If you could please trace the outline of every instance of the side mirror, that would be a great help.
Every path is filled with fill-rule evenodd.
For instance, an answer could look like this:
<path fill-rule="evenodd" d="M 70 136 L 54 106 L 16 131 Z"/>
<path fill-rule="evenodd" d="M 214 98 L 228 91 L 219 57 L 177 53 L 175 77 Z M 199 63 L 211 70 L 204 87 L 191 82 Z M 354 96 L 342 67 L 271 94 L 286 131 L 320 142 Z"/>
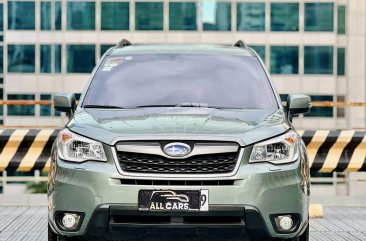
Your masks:
<path fill-rule="evenodd" d="M 309 96 L 301 94 L 292 94 L 294 95 L 289 95 L 287 101 L 288 114 L 288 118 L 290 122 L 292 121 L 293 117 L 297 116 L 300 114 L 308 113 L 310 110 L 312 106 L 311 102 L 311 98 Z"/>
<path fill-rule="evenodd" d="M 54 108 L 59 111 L 64 112 L 68 115 L 67 116 L 71 117 L 75 109 L 76 105 L 76 99 L 74 94 L 68 93 L 59 93 L 61 94 L 56 94 L 53 99 Z"/>

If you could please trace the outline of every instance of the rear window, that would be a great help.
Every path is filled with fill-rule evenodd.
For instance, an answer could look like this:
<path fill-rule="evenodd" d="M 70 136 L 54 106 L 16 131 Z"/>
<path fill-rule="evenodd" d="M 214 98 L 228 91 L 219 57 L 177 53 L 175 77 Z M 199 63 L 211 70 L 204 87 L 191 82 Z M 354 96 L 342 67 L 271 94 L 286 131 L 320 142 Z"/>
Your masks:
<path fill-rule="evenodd" d="M 84 98 L 84 105 L 108 105 L 128 108 L 147 105 L 175 105 L 183 103 L 201 103 L 210 106 L 250 109 L 256 109 L 277 108 L 276 100 L 268 79 L 262 67 L 256 57 L 234 55 L 190 54 L 144 54 L 120 56 L 108 56 L 101 64 Z"/>

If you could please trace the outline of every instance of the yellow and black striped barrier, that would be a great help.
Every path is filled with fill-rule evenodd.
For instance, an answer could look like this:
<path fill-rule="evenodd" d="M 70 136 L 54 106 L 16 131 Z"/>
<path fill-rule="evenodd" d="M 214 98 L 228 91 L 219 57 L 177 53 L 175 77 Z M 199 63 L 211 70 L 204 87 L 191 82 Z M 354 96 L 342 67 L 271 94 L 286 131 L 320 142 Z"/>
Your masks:
<path fill-rule="evenodd" d="M 41 170 L 47 172 L 49 169 L 50 163 L 51 149 L 54 141 L 58 134 L 59 130 L 55 129 L 0 129 L 0 172 L 7 170 L 14 170 L 22 172 L 37 170 Z"/>
<path fill-rule="evenodd" d="M 366 171 L 366 131 L 345 130 L 341 131 L 320 130 L 314 131 L 309 130 L 305 131 L 298 131 L 307 147 L 309 161 L 309 165 L 312 171 L 330 173 L 335 171 L 340 172 L 353 172 Z M 14 170 L 22 172 L 37 170 L 48 171 L 50 163 L 50 157 L 52 145 L 58 134 L 59 129 L 0 129 L 0 172 L 7 170 Z"/>

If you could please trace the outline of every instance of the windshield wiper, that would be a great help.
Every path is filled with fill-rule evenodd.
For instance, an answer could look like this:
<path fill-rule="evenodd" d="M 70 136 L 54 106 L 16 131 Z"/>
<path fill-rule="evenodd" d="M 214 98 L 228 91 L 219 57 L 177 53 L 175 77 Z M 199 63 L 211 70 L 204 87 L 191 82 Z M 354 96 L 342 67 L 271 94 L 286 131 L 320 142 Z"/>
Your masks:
<path fill-rule="evenodd" d="M 130 108 L 132 109 L 135 108 L 148 108 L 152 107 L 150 108 L 157 107 L 177 107 L 177 105 L 173 105 L 167 104 L 168 105 L 162 104 L 160 105 L 142 105 L 130 107 L 126 107 L 124 107 L 129 109 Z"/>
<path fill-rule="evenodd" d="M 92 108 L 107 109 L 124 109 L 124 108 L 120 106 L 106 105 L 84 105 L 83 108 Z"/>

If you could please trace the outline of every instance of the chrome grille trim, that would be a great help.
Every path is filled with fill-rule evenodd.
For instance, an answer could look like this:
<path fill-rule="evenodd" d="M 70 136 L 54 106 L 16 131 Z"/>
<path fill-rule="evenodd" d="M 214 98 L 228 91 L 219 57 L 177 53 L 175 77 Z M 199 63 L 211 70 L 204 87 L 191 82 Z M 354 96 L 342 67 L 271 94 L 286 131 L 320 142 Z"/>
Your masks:
<path fill-rule="evenodd" d="M 228 153 L 233 152 L 237 152 L 239 148 L 239 145 L 234 143 L 198 143 L 200 142 L 195 143 L 193 148 L 191 152 L 187 156 L 181 157 L 173 157 L 166 155 L 163 151 L 159 142 L 127 142 L 121 143 L 116 145 L 117 151 L 124 152 L 157 155 L 162 156 L 166 158 L 173 159 L 183 159 L 198 155 L 211 154 Z"/>
<path fill-rule="evenodd" d="M 112 152 L 117 170 L 123 176 L 129 177 L 152 178 L 156 178 L 163 179 L 168 178 L 173 180 L 176 179 L 184 179 L 186 178 L 191 179 L 210 178 L 214 178 L 218 180 L 218 178 L 225 178 L 234 176 L 237 172 L 240 166 L 241 162 L 243 158 L 245 148 L 240 148 L 239 150 L 239 154 L 238 156 L 236 165 L 232 172 L 228 173 L 216 174 L 175 174 L 177 173 L 172 174 L 150 173 L 141 173 L 127 172 L 123 171 L 119 163 L 116 147 L 112 147 Z"/>

